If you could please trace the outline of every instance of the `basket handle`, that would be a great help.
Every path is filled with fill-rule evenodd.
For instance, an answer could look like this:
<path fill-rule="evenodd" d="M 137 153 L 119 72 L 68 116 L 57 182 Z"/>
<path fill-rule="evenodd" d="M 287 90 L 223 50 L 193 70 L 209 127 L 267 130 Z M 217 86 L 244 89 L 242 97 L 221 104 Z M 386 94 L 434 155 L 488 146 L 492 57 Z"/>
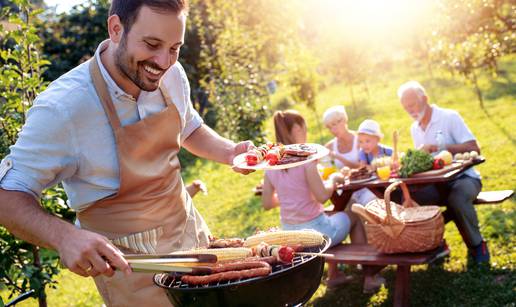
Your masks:
<path fill-rule="evenodd" d="M 388 186 L 384 194 L 384 199 L 386 207 L 387 218 L 390 219 L 392 218 L 391 208 L 390 201 L 390 194 L 399 186 L 401 186 L 402 191 L 403 195 L 405 201 L 403 203 L 406 207 L 410 207 L 414 206 L 414 203 L 411 197 L 407 186 L 406 183 L 400 180 L 397 180 Z"/>
<path fill-rule="evenodd" d="M 365 207 L 360 204 L 356 203 L 351 205 L 351 210 L 354 214 L 355 213 L 364 219 L 369 223 L 372 224 L 378 224 L 378 222 L 374 219 L 373 219 L 365 208 Z"/>

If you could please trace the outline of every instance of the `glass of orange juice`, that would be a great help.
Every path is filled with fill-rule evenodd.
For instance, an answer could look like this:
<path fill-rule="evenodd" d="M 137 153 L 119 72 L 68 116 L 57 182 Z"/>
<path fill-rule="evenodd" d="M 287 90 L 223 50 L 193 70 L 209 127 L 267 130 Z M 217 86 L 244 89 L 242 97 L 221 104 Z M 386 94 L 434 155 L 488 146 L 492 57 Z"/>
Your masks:
<path fill-rule="evenodd" d="M 377 174 L 380 179 L 385 181 L 389 179 L 391 170 L 389 165 L 385 165 L 387 166 L 378 167 L 377 170 Z"/>

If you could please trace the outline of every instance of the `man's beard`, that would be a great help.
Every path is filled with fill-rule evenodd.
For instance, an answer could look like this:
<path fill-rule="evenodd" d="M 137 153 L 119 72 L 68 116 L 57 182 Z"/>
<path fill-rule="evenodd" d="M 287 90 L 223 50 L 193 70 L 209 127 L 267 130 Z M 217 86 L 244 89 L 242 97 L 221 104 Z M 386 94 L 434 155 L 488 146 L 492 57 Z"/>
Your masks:
<path fill-rule="evenodd" d="M 136 63 L 136 67 L 137 68 L 133 69 L 129 66 L 133 63 L 133 58 L 128 54 L 127 49 L 127 39 L 125 33 L 121 39 L 120 44 L 115 52 L 115 64 L 119 71 L 129 79 L 139 88 L 144 91 L 152 92 L 158 88 L 158 84 L 144 82 L 142 77 L 139 74 L 138 67 L 146 65 L 150 66 L 152 68 L 157 69 L 161 71 L 162 69 L 158 67 L 153 63 L 144 61 Z"/>
<path fill-rule="evenodd" d="M 413 116 L 412 116 L 415 121 L 419 123 L 422 121 L 425 115 L 426 111 L 426 107 L 424 105 L 422 109 L 420 112 L 419 111 L 417 115 Z"/>
<path fill-rule="evenodd" d="M 414 117 L 415 121 L 420 122 L 421 122 L 424 117 L 426 110 L 424 107 L 423 110 L 416 115 L 416 117 Z"/>

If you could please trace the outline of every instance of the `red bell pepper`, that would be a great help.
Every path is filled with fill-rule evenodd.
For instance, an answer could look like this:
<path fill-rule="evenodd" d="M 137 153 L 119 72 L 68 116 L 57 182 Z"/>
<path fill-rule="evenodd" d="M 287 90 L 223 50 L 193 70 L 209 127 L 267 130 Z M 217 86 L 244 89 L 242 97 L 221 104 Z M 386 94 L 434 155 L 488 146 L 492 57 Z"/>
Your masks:
<path fill-rule="evenodd" d="M 434 158 L 433 164 L 433 168 L 431 168 L 435 170 L 439 169 L 442 169 L 445 165 L 445 163 L 443 159 L 439 158 Z"/>

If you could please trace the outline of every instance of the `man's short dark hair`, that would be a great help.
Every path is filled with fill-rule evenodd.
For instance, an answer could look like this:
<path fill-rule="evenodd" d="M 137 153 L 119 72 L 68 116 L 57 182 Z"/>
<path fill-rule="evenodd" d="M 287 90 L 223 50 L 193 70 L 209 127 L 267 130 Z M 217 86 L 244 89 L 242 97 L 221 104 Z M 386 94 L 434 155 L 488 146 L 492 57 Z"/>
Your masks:
<path fill-rule="evenodd" d="M 169 12 L 179 13 L 184 11 L 187 12 L 188 8 L 188 0 L 113 0 L 109 12 L 109 16 L 114 15 L 118 15 L 124 27 L 124 31 L 128 33 L 133 25 L 140 10 L 142 6 L 147 6 L 153 9 L 160 10 L 171 11 Z"/>

